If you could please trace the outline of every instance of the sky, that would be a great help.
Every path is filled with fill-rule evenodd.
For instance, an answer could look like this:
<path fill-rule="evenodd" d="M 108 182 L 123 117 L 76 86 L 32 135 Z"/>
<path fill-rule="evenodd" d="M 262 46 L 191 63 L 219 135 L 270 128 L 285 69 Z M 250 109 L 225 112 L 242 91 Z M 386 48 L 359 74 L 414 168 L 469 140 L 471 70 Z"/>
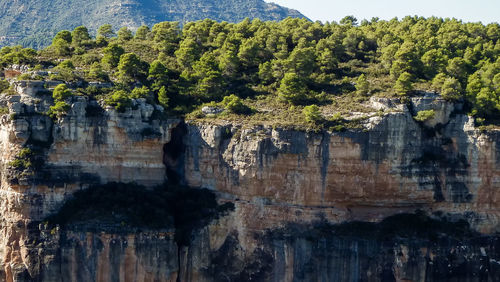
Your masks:
<path fill-rule="evenodd" d="M 376 17 L 387 20 L 395 17 L 402 18 L 408 15 L 414 16 L 415 15 L 427 17 L 433 16 L 455 18 L 460 19 L 466 22 L 481 22 L 485 24 L 495 22 L 500 23 L 500 0 L 391 0 L 289 0 L 264 0 L 267 2 L 273 2 L 286 7 L 298 10 L 313 21 L 338 21 L 347 15 L 354 15 L 359 21 Z"/>

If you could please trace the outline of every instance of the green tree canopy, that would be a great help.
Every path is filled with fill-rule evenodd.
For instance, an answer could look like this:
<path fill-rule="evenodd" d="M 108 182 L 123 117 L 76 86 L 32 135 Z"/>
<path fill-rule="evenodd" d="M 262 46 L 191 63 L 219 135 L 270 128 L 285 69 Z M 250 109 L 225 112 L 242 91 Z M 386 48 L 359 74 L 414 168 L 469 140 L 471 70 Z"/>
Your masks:
<path fill-rule="evenodd" d="M 101 26 L 100 26 L 97 32 L 97 37 L 103 37 L 107 39 L 109 39 L 115 35 L 111 24 L 105 24 Z"/>
<path fill-rule="evenodd" d="M 72 41 L 72 37 L 71 32 L 67 31 L 68 30 L 64 30 L 57 33 L 52 42 L 51 48 L 55 51 L 56 55 L 61 56 L 67 56 L 71 54 L 70 46 Z"/>
<path fill-rule="evenodd" d="M 127 27 L 123 27 L 121 28 L 120 28 L 117 34 L 119 39 L 123 41 L 128 41 L 132 39 L 133 37 L 132 31 L 130 31 Z"/>
<path fill-rule="evenodd" d="M 167 86 L 169 78 L 168 77 L 168 72 L 166 67 L 159 60 L 155 60 L 151 65 L 149 69 L 148 78 L 152 83 L 152 90 L 153 88 L 156 92 L 157 91 L 162 87 L 163 87 Z"/>
<path fill-rule="evenodd" d="M 69 44 L 72 42 L 72 36 L 71 32 L 66 30 L 61 30 L 63 31 L 58 32 L 54 38 L 53 39 L 53 43 L 59 40 L 61 40 L 66 43 Z"/>
<path fill-rule="evenodd" d="M 135 39 L 140 40 L 144 40 L 148 39 L 149 36 L 151 32 L 148 26 L 142 26 L 138 28 L 135 35 Z"/>
<path fill-rule="evenodd" d="M 322 118 L 320 110 L 318 106 L 316 105 L 312 105 L 304 107 L 303 112 L 303 114 L 307 122 L 314 123 L 315 123 L 321 120 Z"/>
<path fill-rule="evenodd" d="M 53 92 L 53 99 L 56 101 L 62 101 L 72 96 L 72 94 L 71 90 L 69 90 L 66 84 L 58 84 L 60 85 L 56 86 Z"/>
<path fill-rule="evenodd" d="M 120 60 L 120 56 L 124 54 L 124 49 L 120 46 L 116 44 L 111 44 L 110 46 L 106 47 L 103 51 L 103 57 L 101 61 L 103 66 L 107 67 L 105 68 L 111 69 L 117 67 Z"/>
<path fill-rule="evenodd" d="M 363 74 L 361 74 L 358 78 L 355 85 L 357 92 L 360 95 L 368 95 L 369 93 L 369 86 L 370 86 L 367 80 L 366 81 L 366 76 Z"/>
<path fill-rule="evenodd" d="M 235 95 L 236 94 L 232 94 L 224 97 L 222 103 L 227 111 L 237 114 L 249 114 L 251 111 L 251 109 L 243 103 L 242 99 Z"/>
<path fill-rule="evenodd" d="M 118 78 L 121 82 L 125 84 L 129 84 L 133 83 L 137 81 L 143 81 L 146 77 L 148 67 L 146 63 L 140 60 L 140 59 L 136 54 L 132 53 L 126 53 L 121 56 L 118 66 Z"/>
<path fill-rule="evenodd" d="M 196 83 L 194 90 L 195 95 L 202 101 L 206 101 L 219 100 L 223 97 L 226 91 L 221 71 L 218 66 L 217 61 L 214 54 L 206 52 L 194 65 L 193 68 L 194 69 L 193 78 L 195 79 Z"/>
<path fill-rule="evenodd" d="M 164 86 L 162 86 L 159 91 L 158 94 L 158 100 L 161 106 L 165 107 L 163 108 L 168 108 L 170 99 L 169 99 L 166 87 Z"/>
<path fill-rule="evenodd" d="M 303 103 L 306 99 L 309 91 L 305 83 L 304 79 L 292 71 L 291 73 L 286 73 L 281 81 L 279 89 L 278 88 L 279 97 L 285 101 L 292 104 L 298 104 Z"/>
<path fill-rule="evenodd" d="M 340 20 L 340 24 L 345 25 L 349 25 L 354 26 L 358 24 L 358 19 L 351 15 L 345 17 Z"/>
<path fill-rule="evenodd" d="M 104 82 L 109 80 L 109 76 L 108 75 L 103 69 L 100 63 L 96 62 L 94 62 L 90 67 L 90 68 L 87 73 L 87 78 L 91 80 Z"/>
<path fill-rule="evenodd" d="M 461 84 L 458 79 L 454 78 L 447 78 L 443 83 L 441 93 L 442 97 L 447 100 L 454 101 L 458 100 L 463 97 L 462 96 L 462 88 Z"/>
<path fill-rule="evenodd" d="M 187 39 L 183 40 L 179 47 L 175 52 L 176 59 L 179 65 L 186 69 L 191 69 L 193 63 L 197 61 L 201 57 L 202 51 L 198 43 L 194 39 L 190 38 L 185 38 Z"/>
<path fill-rule="evenodd" d="M 394 86 L 394 89 L 398 95 L 402 96 L 406 96 L 409 92 L 413 90 L 412 75 L 407 72 L 403 72 L 399 77 L 396 82 Z"/>
<path fill-rule="evenodd" d="M 178 22 L 160 22 L 162 23 L 155 24 L 152 29 L 153 38 L 156 43 L 156 47 L 159 51 L 167 53 L 173 53 L 175 50 L 178 43 L 180 39 L 180 30 Z"/>
<path fill-rule="evenodd" d="M 500 76 L 500 29 L 498 24 L 464 23 L 454 19 L 407 17 L 400 19 L 363 21 L 359 27 L 355 18 L 350 16 L 337 23 L 310 22 L 306 19 L 288 19 L 278 22 L 268 22 L 248 19 L 238 23 L 217 22 L 209 19 L 185 24 L 182 28 L 175 22 L 158 23 L 151 30 L 146 26 L 140 27 L 133 39 L 129 30 L 122 29 L 118 38 L 111 38 L 110 26 L 101 26 L 96 41 L 91 40 L 85 27 L 78 27 L 72 33 L 65 31 L 58 33 L 49 49 L 37 51 L 16 46 L 0 48 L 0 66 L 7 69 L 13 64 L 46 67 L 67 59 L 73 61 L 74 69 L 62 62 L 49 77 L 70 82 L 80 82 L 83 73 L 87 80 L 109 81 L 116 83 L 115 88 L 126 91 L 129 98 L 142 96 L 146 91 L 153 102 L 159 102 L 160 90 L 169 95 L 168 108 L 174 112 L 190 111 L 206 102 L 220 102 L 230 93 L 234 93 L 246 102 L 283 115 L 290 115 L 295 109 L 284 113 L 285 106 L 281 102 L 306 105 L 316 102 L 322 112 L 324 106 L 335 112 L 355 109 L 355 103 L 344 103 L 344 101 L 357 101 L 360 95 L 400 96 L 414 95 L 432 89 L 448 100 L 460 100 L 479 123 L 500 122 L 499 100 Z M 109 89 L 99 89 L 91 92 L 109 96 Z"/>
<path fill-rule="evenodd" d="M 75 28 L 72 33 L 72 44 L 75 46 L 80 46 L 85 42 L 91 39 L 88 29 L 84 26 L 80 26 L 76 28 Z"/>
<path fill-rule="evenodd" d="M 124 112 L 127 108 L 131 106 L 132 101 L 127 92 L 123 90 L 118 90 L 113 92 L 111 96 L 106 100 L 106 103 L 111 106 L 114 106 L 116 110 L 120 112 Z"/>

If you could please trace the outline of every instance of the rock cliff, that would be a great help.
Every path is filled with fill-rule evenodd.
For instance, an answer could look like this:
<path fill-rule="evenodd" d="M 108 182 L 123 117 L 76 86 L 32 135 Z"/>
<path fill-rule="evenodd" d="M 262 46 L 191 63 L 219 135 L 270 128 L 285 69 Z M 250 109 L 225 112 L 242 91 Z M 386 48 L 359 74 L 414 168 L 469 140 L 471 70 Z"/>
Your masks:
<path fill-rule="evenodd" d="M 187 122 L 166 118 L 161 107 L 150 105 L 144 100 L 134 100 L 132 108 L 122 113 L 87 98 L 73 96 L 68 114 L 56 121 L 45 114 L 52 102 L 42 83 L 22 81 L 15 84 L 18 95 L 0 97 L 0 105 L 10 110 L 1 117 L 0 136 L 1 156 L 0 225 L 0 281 L 385 281 L 494 281 L 500 274 L 499 208 L 500 192 L 500 137 L 497 131 L 482 131 L 474 127 L 473 120 L 463 113 L 461 105 L 449 103 L 430 94 L 414 98 L 407 105 L 395 100 L 379 98 L 369 101 L 373 111 L 360 120 L 360 129 L 337 132 L 307 132 L 269 126 L 250 126 L 216 120 L 211 123 Z M 168 181 L 181 185 L 210 189 L 220 204 L 233 203 L 234 210 L 195 226 L 188 237 L 179 239 L 179 223 L 159 228 L 129 228 L 125 223 L 114 225 L 94 220 L 61 226 L 52 224 L 46 219 L 55 214 L 79 191 L 113 182 L 141 184 L 145 190 Z M 413 117 L 420 111 L 431 109 L 436 113 L 433 119 L 418 123 Z M 195 212 L 206 215 L 206 209 Z"/>

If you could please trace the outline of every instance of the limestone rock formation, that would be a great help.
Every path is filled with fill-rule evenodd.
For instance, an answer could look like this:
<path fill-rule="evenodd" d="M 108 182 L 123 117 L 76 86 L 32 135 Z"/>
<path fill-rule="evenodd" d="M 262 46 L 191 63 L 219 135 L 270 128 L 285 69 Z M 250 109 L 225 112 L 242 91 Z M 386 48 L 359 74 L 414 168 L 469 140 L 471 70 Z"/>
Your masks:
<path fill-rule="evenodd" d="M 367 116 L 360 129 L 337 132 L 308 132 L 265 126 L 251 126 L 214 120 L 213 124 L 188 122 L 165 118 L 160 107 L 147 104 L 145 100 L 135 100 L 132 107 L 121 113 L 96 101 L 77 96 L 72 98 L 70 111 L 60 119 L 52 119 L 45 114 L 53 101 L 44 86 L 34 82 L 17 82 L 17 95 L 0 97 L 0 106 L 8 107 L 9 113 L 1 117 L 0 134 L 1 157 L 0 166 L 0 281 L 369 281 L 492 281 L 500 275 L 499 215 L 500 199 L 500 132 L 478 130 L 459 104 L 452 104 L 432 95 L 413 98 L 408 105 L 389 99 L 371 99 L 374 113 L 383 109 L 383 114 Z M 111 182 L 136 183 L 149 187 L 164 183 L 167 179 L 190 186 L 210 189 L 221 203 L 234 203 L 234 211 L 195 228 L 185 244 L 180 244 L 174 227 L 150 230 L 107 227 L 95 221 L 78 226 L 54 226 L 46 222 L 47 217 L 56 213 L 74 193 L 92 186 Z M 432 123 L 423 124 L 413 119 L 418 111 L 435 109 L 436 115 Z"/>

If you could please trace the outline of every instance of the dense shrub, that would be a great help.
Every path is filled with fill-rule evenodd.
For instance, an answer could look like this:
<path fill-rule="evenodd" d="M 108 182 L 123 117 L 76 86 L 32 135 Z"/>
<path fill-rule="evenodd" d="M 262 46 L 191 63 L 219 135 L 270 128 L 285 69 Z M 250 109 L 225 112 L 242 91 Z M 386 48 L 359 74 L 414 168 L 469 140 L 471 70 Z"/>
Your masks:
<path fill-rule="evenodd" d="M 427 121 L 435 117 L 435 111 L 433 110 L 422 110 L 424 111 L 419 111 L 415 117 L 414 115 L 414 118 L 416 121 L 423 122 Z"/>
<path fill-rule="evenodd" d="M 109 81 L 109 77 L 107 73 L 103 70 L 102 66 L 98 62 L 94 62 L 90 67 L 87 73 L 87 79 L 91 80 L 92 81 L 99 81 L 104 82 Z"/>
<path fill-rule="evenodd" d="M 12 161 L 8 163 L 9 166 L 16 169 L 20 171 L 25 171 L 23 170 L 29 169 L 33 167 L 35 160 L 34 162 L 35 153 L 29 148 L 24 148 L 19 151 L 19 152 L 16 157 Z"/>
<path fill-rule="evenodd" d="M 400 75 L 395 84 L 394 89 L 398 95 L 402 96 L 406 96 L 412 89 L 413 91 L 412 76 L 407 72 L 405 72 Z"/>
<path fill-rule="evenodd" d="M 126 108 L 130 107 L 132 102 L 130 97 L 126 91 L 122 90 L 118 90 L 113 92 L 111 96 L 105 101 L 108 105 L 112 106 L 117 110 L 121 112 L 125 112 Z"/>
<path fill-rule="evenodd" d="M 165 108 L 167 108 L 169 105 L 170 98 L 168 96 L 167 90 L 165 86 L 162 86 L 159 91 L 158 94 L 158 100 L 161 106 L 162 106 Z"/>
<path fill-rule="evenodd" d="M 289 103 L 297 105 L 305 102 L 307 98 L 307 95 L 309 91 L 305 83 L 305 80 L 295 73 L 286 73 L 281 81 L 278 91 L 280 98 Z"/>
<path fill-rule="evenodd" d="M 8 89 L 9 89 L 10 85 L 8 81 L 4 79 L 0 79 L 0 93 L 2 93 Z"/>
<path fill-rule="evenodd" d="M 68 112 L 71 107 L 69 104 L 64 101 L 57 101 L 54 105 L 50 107 L 48 114 L 51 118 L 59 118 L 63 116 Z"/>
<path fill-rule="evenodd" d="M 366 76 L 363 74 L 361 74 L 358 78 L 355 85 L 357 93 L 357 94 L 361 95 L 365 95 L 365 96 L 369 95 L 369 84 L 367 80 L 366 81 Z"/>
<path fill-rule="evenodd" d="M 312 105 L 304 107 L 303 112 L 305 118 L 307 122 L 315 123 L 321 120 L 322 118 L 321 113 L 318 106 L 316 105 Z"/>
<path fill-rule="evenodd" d="M 227 111 L 237 114 L 247 114 L 251 113 L 251 109 L 242 102 L 241 98 L 240 98 L 233 94 L 230 95 L 225 97 L 224 98 L 222 102 L 222 103 Z"/>
<path fill-rule="evenodd" d="M 72 96 L 73 95 L 71 91 L 72 90 L 69 90 L 66 84 L 58 84 L 60 85 L 56 86 L 52 94 L 54 101 L 62 101 Z"/>

